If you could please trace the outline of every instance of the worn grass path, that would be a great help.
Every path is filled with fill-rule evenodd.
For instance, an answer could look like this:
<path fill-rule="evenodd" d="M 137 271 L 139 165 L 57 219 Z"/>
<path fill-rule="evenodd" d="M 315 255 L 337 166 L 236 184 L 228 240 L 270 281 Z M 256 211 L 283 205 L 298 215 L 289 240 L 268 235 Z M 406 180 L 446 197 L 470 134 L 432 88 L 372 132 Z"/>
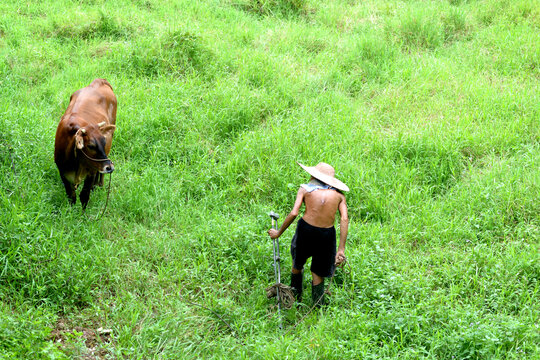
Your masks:
<path fill-rule="evenodd" d="M 110 2 L 100 0 L 23 2 L 7 0 L 0 3 L 0 358 L 255 359 L 537 359 L 540 355 L 540 263 L 539 259 L 540 191 L 540 5 L 537 0 L 364 1 L 242 0 L 184 1 L 126 0 Z M 273 283 L 272 246 L 265 232 L 270 226 L 269 210 L 287 215 L 299 185 L 308 178 L 295 161 L 313 166 L 321 160 L 335 165 L 338 177 L 352 189 L 347 195 L 351 222 L 346 254 L 352 267 L 350 273 L 338 272 L 329 307 L 308 316 L 291 334 L 280 335 L 273 301 L 265 299 L 264 288 Z M 88 219 L 98 214 L 107 198 L 104 189 L 92 193 L 87 214 L 69 205 L 53 160 L 54 133 L 71 93 L 100 76 L 109 80 L 118 98 L 118 119 L 111 157 L 115 164 L 110 202 L 105 216 L 97 222 Z M 284 282 L 288 282 L 290 228 L 281 238 Z M 305 314 L 309 301 L 304 306 L 284 312 L 285 327 L 291 327 Z"/>

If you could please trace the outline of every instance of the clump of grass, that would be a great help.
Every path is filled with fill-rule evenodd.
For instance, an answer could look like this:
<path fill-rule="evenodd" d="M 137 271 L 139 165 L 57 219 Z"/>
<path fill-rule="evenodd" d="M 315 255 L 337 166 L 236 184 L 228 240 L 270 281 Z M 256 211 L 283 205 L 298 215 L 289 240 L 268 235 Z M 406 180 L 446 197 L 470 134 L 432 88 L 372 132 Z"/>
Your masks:
<path fill-rule="evenodd" d="M 195 68 L 202 66 L 205 60 L 209 60 L 205 55 L 206 51 L 202 45 L 200 37 L 190 32 L 177 31 L 170 34 L 163 40 L 162 45 L 163 49 L 171 60 L 174 59 L 174 63 L 184 67 L 188 66 L 197 67 Z"/>
<path fill-rule="evenodd" d="M 465 359 L 477 359 L 489 357 L 497 357 L 502 354 L 519 349 L 519 345 L 523 342 L 525 328 L 523 324 L 501 316 L 496 316 L 490 315 L 489 324 L 482 324 L 479 320 L 483 315 L 474 312 L 465 310 L 465 317 L 464 321 L 468 322 L 464 329 L 456 330 L 447 337 L 447 344 L 440 344 L 435 353 L 442 357 L 454 356 Z M 455 326 L 464 326 L 456 319 L 454 318 Z M 520 354 L 525 355 L 523 349 Z"/>
<path fill-rule="evenodd" d="M 476 41 L 481 41 L 486 45 L 483 51 L 489 54 L 489 58 L 481 59 L 476 59 L 477 63 L 481 63 L 484 68 L 492 68 L 497 72 L 504 75 L 511 74 L 522 74 L 527 77 L 537 77 L 540 67 L 540 57 L 538 45 L 540 38 L 539 33 L 534 31 L 534 27 L 528 24 L 522 24 L 510 29 L 487 29 L 478 36 Z M 500 35 L 505 34 L 506 38 Z"/>
<path fill-rule="evenodd" d="M 153 11 L 155 9 L 155 5 L 153 4 L 151 0 L 133 0 L 134 4 L 138 6 L 141 10 L 142 9 L 149 11 Z"/>
<path fill-rule="evenodd" d="M 534 0 L 498 1 L 494 2 L 485 0 L 479 2 L 477 6 L 474 7 L 473 11 L 476 17 L 482 25 L 488 26 L 499 23 L 514 24 L 530 24 L 536 27 L 540 26 L 540 10 L 536 1 Z"/>
<path fill-rule="evenodd" d="M 12 165 L 13 147 L 11 140 L 11 135 L 5 127 L 4 123 L 0 125 L 0 167 L 7 169 Z"/>
<path fill-rule="evenodd" d="M 443 25 L 444 41 L 448 43 L 459 39 L 466 35 L 469 30 L 470 26 L 467 21 L 467 19 L 464 11 L 458 8 L 451 8 L 441 14 L 441 21 Z"/>
<path fill-rule="evenodd" d="M 176 31 L 166 35 L 158 40 L 151 38 L 142 39 L 130 48 L 122 49 L 120 54 L 116 55 L 115 62 L 118 67 L 133 74 L 133 76 L 153 77 L 167 74 L 181 76 L 191 72 L 204 72 L 206 68 L 212 64 L 212 57 L 211 52 L 204 44 L 200 36 L 194 33 L 186 31 Z"/>
<path fill-rule="evenodd" d="M 471 27 L 464 12 L 461 8 L 447 7 L 438 8 L 422 7 L 411 5 L 402 12 L 398 13 L 399 15 L 386 25 L 386 31 L 394 41 L 409 49 L 416 48 L 434 49 L 446 43 L 450 43 L 460 39 L 469 33 Z"/>
<path fill-rule="evenodd" d="M 239 2 L 235 4 L 246 11 L 254 13 L 261 15 L 296 15 L 301 13 L 306 10 L 306 0 L 248 0 Z"/>
<path fill-rule="evenodd" d="M 422 9 L 413 8 L 400 16 L 399 20 L 387 27 L 387 31 L 395 34 L 398 42 L 402 43 L 405 48 L 414 48 L 418 47 L 422 48 L 433 49 L 441 45 L 444 40 L 443 31 L 443 27 L 441 23 L 434 13 L 428 8 L 420 8 Z"/>
<path fill-rule="evenodd" d="M 492 167 L 476 171 L 469 175 L 469 181 L 455 188 L 456 200 L 448 202 L 448 206 L 462 209 L 465 219 L 460 225 L 461 230 L 469 230 L 470 235 L 462 237 L 486 243 L 502 240 L 508 238 L 517 238 L 526 234 L 527 238 L 534 239 L 534 227 L 530 229 L 523 225 L 536 223 L 535 215 L 539 210 L 539 206 L 528 198 L 528 194 L 538 191 L 538 174 L 531 170 L 530 165 L 518 159 L 513 159 L 508 161 L 492 162 Z M 468 199 L 463 203 L 456 199 Z M 535 155 L 531 155 L 531 159 L 536 159 Z M 506 174 L 503 179 L 502 172 Z"/>
<path fill-rule="evenodd" d="M 0 282 L 10 284 L 10 289 L 16 289 L 18 300 L 34 299 L 36 304 L 46 304 L 50 306 L 71 307 L 78 307 L 85 306 L 93 300 L 91 295 L 95 277 L 93 266 L 85 260 L 66 259 L 66 255 L 70 253 L 63 239 L 66 234 L 59 232 L 50 231 L 46 233 L 36 229 L 39 225 L 39 219 L 33 219 L 17 216 L 4 228 L 0 229 L 0 247 L 6 255 L 2 258 L 5 263 L 4 270 L 0 275 Z M 84 253 L 84 245 L 78 250 L 80 254 Z M 13 196 L 20 196 L 21 192 L 17 191 Z M 33 232 L 34 236 L 28 236 L 29 231 Z M 25 271 L 29 268 L 33 269 L 32 272 Z M 26 223 L 23 227 L 20 222 Z M 72 248 L 78 246 L 71 244 Z"/>
<path fill-rule="evenodd" d="M 90 21 L 87 20 L 81 23 L 78 22 L 66 24 L 60 24 L 53 21 L 52 28 L 49 32 L 50 35 L 61 39 L 79 39 L 83 40 L 96 39 L 111 39 L 116 40 L 129 38 L 134 31 L 130 25 L 121 24 L 114 18 L 102 12 L 99 12 L 98 18 Z"/>
<path fill-rule="evenodd" d="M 428 139 L 415 139 L 396 137 L 373 145 L 372 153 L 374 157 L 390 158 L 396 165 L 403 164 L 413 169 L 411 181 L 429 189 L 432 194 L 436 195 L 446 190 L 458 181 L 464 167 L 464 159 L 459 149 L 446 149 Z"/>
<path fill-rule="evenodd" d="M 2 303 L 0 303 L 0 352 L 4 358 L 20 359 L 27 358 L 44 358 L 65 359 L 66 357 L 56 346 L 48 340 L 51 330 L 48 325 L 51 321 L 53 317 L 48 313 L 35 309 L 30 308 L 25 312 L 18 314 L 14 312 Z"/>
<path fill-rule="evenodd" d="M 399 52 L 397 48 L 390 43 L 381 39 L 376 33 L 368 33 L 351 39 L 344 47 L 343 54 L 339 57 L 339 61 L 335 70 L 330 73 L 329 80 L 339 86 L 343 86 L 345 91 L 354 96 L 361 92 L 367 82 L 384 83 L 388 81 L 395 59 Z"/>
<path fill-rule="evenodd" d="M 28 46 L 22 47 L 17 51 L 6 54 L 5 60 L 6 70 L 9 68 L 10 76 L 18 81 L 34 86 L 39 86 L 47 81 L 56 71 L 60 71 L 65 65 L 61 58 L 50 55 L 56 52 L 60 44 L 49 44 L 45 46 L 41 45 L 36 47 L 32 46 Z"/>

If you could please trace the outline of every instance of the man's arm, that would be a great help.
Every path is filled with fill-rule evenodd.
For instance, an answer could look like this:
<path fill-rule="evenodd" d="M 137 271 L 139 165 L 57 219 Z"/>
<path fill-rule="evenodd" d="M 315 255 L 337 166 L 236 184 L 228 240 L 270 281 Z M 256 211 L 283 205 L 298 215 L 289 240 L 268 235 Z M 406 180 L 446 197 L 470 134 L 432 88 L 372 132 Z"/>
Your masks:
<path fill-rule="evenodd" d="M 304 188 L 300 187 L 298 191 L 296 199 L 293 208 L 284 220 L 279 230 L 272 229 L 268 230 L 268 233 L 272 239 L 279 237 L 290 225 L 295 219 L 298 216 L 300 208 L 303 202 L 306 191 Z"/>
<path fill-rule="evenodd" d="M 338 209 L 340 213 L 340 239 L 335 261 L 337 266 L 338 265 L 345 261 L 345 256 L 344 254 L 346 241 L 348 232 L 348 228 L 349 222 L 346 201 L 344 195 L 339 205 Z"/>

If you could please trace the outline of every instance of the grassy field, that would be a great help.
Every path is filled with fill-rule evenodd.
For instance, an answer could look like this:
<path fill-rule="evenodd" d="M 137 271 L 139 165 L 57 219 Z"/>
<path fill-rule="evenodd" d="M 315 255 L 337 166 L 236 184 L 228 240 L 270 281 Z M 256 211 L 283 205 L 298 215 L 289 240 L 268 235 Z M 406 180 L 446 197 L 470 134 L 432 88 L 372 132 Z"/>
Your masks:
<path fill-rule="evenodd" d="M 536 0 L 368 0 L 364 1 L 260 0 L 159 1 L 155 0 L 65 0 L 21 1 L 5 0 L 0 6 L 0 357 L 7 359 L 227 359 L 540 359 L 540 2 Z M 337 271 L 328 308 L 310 314 L 293 329 L 311 305 L 308 280 L 304 306 L 283 312 L 285 331 L 279 331 L 275 301 L 265 298 L 265 288 L 274 282 L 268 212 L 274 210 L 284 217 L 291 209 L 298 186 L 309 178 L 295 162 L 313 165 L 325 160 L 352 190 L 347 194 L 351 223 L 346 252 L 351 268 Z M 56 127 L 74 91 L 89 84 L 95 78 L 108 78 L 119 100 L 117 127 L 110 156 L 116 165 L 106 215 L 95 221 L 108 198 L 105 188 L 93 192 L 86 213 L 69 203 L 52 157 Z M 281 237 L 283 282 L 289 282 L 291 228 Z"/>

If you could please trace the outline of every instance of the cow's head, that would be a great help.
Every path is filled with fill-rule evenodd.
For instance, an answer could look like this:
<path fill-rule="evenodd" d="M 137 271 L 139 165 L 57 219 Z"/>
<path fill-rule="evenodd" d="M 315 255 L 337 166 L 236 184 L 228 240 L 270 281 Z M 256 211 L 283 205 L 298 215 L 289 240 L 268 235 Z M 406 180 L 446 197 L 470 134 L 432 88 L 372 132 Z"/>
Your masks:
<path fill-rule="evenodd" d="M 115 130 L 115 125 L 109 125 L 104 122 L 94 125 L 89 125 L 78 128 L 75 134 L 75 146 L 79 153 L 82 153 L 84 159 L 88 164 L 101 173 L 110 173 L 114 171 L 114 164 L 108 159 L 108 155 L 112 141 L 112 137 Z"/>

